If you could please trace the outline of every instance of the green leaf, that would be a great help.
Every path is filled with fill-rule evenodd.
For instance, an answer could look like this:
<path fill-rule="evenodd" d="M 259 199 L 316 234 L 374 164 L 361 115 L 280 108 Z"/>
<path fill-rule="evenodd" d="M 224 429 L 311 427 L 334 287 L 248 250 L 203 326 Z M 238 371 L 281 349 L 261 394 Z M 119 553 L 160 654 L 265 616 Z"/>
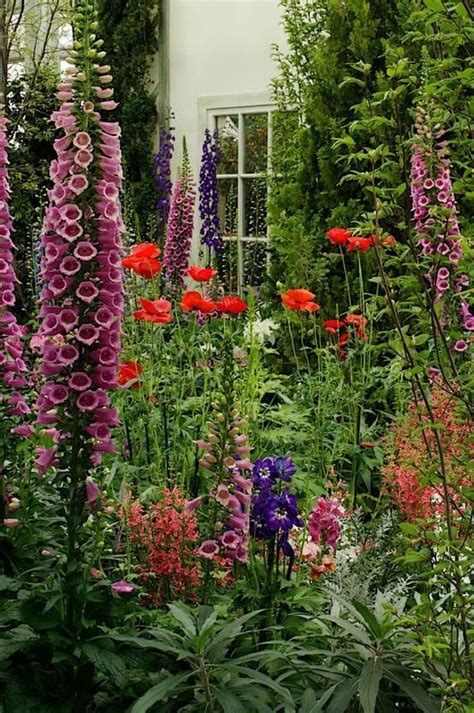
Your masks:
<path fill-rule="evenodd" d="M 148 690 L 142 697 L 135 702 L 130 710 L 130 713 L 146 713 L 150 707 L 157 703 L 167 699 L 172 695 L 176 695 L 184 681 L 192 675 L 190 672 L 185 674 L 179 674 L 171 676 Z"/>
<path fill-rule="evenodd" d="M 352 679 L 347 679 L 337 686 L 335 690 L 335 694 L 332 698 L 330 703 L 327 709 L 327 713 L 344 713 L 348 708 L 357 690 L 357 679 L 351 678 Z"/>
<path fill-rule="evenodd" d="M 0 575 L 0 591 L 18 591 L 21 587 L 21 583 L 13 578 L 8 577 L 4 575 Z"/>
<path fill-rule="evenodd" d="M 91 643 L 86 643 L 82 648 L 83 655 L 93 664 L 98 671 L 111 677 L 114 682 L 117 686 L 123 685 L 126 678 L 126 673 L 127 669 L 125 661 L 119 654 Z"/>
<path fill-rule="evenodd" d="M 403 669 L 396 669 L 392 667 L 386 667 L 385 676 L 397 685 L 414 702 L 423 713 L 438 713 L 440 710 L 440 704 L 430 696 L 421 685 L 406 675 Z"/>
<path fill-rule="evenodd" d="M 441 0 L 424 0 L 424 2 L 427 8 L 435 12 L 443 12 L 444 8 L 443 4 Z"/>
<path fill-rule="evenodd" d="M 304 692 L 300 702 L 299 713 L 312 713 L 317 703 L 316 695 L 313 689 L 309 688 Z"/>
<path fill-rule="evenodd" d="M 225 688 L 217 687 L 212 687 L 212 692 L 224 711 L 224 713 L 246 713 L 247 708 L 232 692 Z"/>
<path fill-rule="evenodd" d="M 196 636 L 197 630 L 194 622 L 192 618 L 184 606 L 182 606 L 175 604 L 168 604 L 171 613 L 176 620 L 180 623 L 185 633 L 190 637 Z"/>
<path fill-rule="evenodd" d="M 359 697 L 360 703 L 363 709 L 364 713 L 375 713 L 378 692 L 380 681 L 382 677 L 383 669 L 381 658 L 375 657 L 364 663 L 359 680 Z"/>

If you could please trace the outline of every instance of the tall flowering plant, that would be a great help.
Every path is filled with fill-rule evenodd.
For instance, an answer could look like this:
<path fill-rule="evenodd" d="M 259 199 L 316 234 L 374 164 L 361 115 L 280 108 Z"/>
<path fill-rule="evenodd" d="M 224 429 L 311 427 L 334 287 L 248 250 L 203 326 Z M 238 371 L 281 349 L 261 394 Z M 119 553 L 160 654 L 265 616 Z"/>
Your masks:
<path fill-rule="evenodd" d="M 219 252 L 223 249 L 220 221 L 218 211 L 218 204 L 219 200 L 217 175 L 220 158 L 220 153 L 217 129 L 213 136 L 207 128 L 206 130 L 202 150 L 201 164 L 199 182 L 199 210 L 201 221 L 200 233 L 201 237 L 201 243 L 210 249 Z"/>
<path fill-rule="evenodd" d="M 14 244 L 12 240 L 13 226 L 9 208 L 10 190 L 8 168 L 8 141 L 6 131 L 8 121 L 6 117 L 0 116 L 0 407 L 4 407 L 5 413 L 1 422 L 5 423 L 4 417 L 21 417 L 31 412 L 20 390 L 28 384 L 26 375 L 27 367 L 23 359 L 23 349 L 22 338 L 24 331 L 18 323 L 13 310 L 15 303 L 15 286 L 18 281 L 15 272 L 13 261 Z"/>
<path fill-rule="evenodd" d="M 52 183 L 41 236 L 43 254 L 41 267 L 43 286 L 40 296 L 40 326 L 36 341 L 40 344 L 41 358 L 39 373 L 45 380 L 36 403 L 38 424 L 53 428 L 53 446 L 39 449 L 37 461 L 39 473 L 43 474 L 52 464 L 58 468 L 58 486 L 61 491 L 67 530 L 65 584 L 66 614 L 69 630 L 75 631 L 81 622 L 80 600 L 81 568 L 80 536 L 83 524 L 98 498 L 100 490 L 89 475 L 91 467 L 100 463 L 102 454 L 113 450 L 111 427 L 118 425 L 117 413 L 110 401 L 110 393 L 117 385 L 116 375 L 120 351 L 121 318 L 123 306 L 121 257 L 123 225 L 119 195 L 122 181 L 120 129 L 117 123 L 104 120 L 101 113 L 116 109 L 111 82 L 110 67 L 101 63 L 105 55 L 100 49 L 102 42 L 93 34 L 98 27 L 93 1 L 79 0 L 74 24 L 75 39 L 66 79 L 59 84 L 57 96 L 62 105 L 51 117 L 61 134 L 54 143 L 57 157 L 51 164 L 50 172 Z"/>
<path fill-rule="evenodd" d="M 165 275 L 173 287 L 179 290 L 184 287 L 184 279 L 188 269 L 191 249 L 194 223 L 194 209 L 196 194 L 195 184 L 192 177 L 186 145 L 184 141 L 183 146 L 183 161 L 180 175 L 174 185 L 171 202 L 164 251 L 163 266 Z"/>
<path fill-rule="evenodd" d="M 117 105 L 112 99 L 110 67 L 99 63 L 105 53 L 99 51 L 100 42 L 88 35 L 86 19 L 90 22 L 94 14 L 93 5 L 86 0 L 79 8 L 73 64 L 68 70 L 67 79 L 59 85 L 58 98 L 62 103 L 60 110 L 53 113 L 53 121 L 62 134 L 54 143 L 57 154 L 51 165 L 50 174 L 53 182 L 42 232 L 43 253 L 41 271 L 44 284 L 40 297 L 41 374 L 46 378 L 37 402 L 38 423 L 58 427 L 55 447 L 39 453 L 38 466 L 42 473 L 59 456 L 60 463 L 79 461 L 84 472 L 93 464 L 99 464 L 102 452 L 112 451 L 111 426 L 117 425 L 117 416 L 108 393 L 115 388 L 120 349 L 121 318 L 123 307 L 121 257 L 123 224 L 119 196 L 122 180 L 119 124 L 103 120 L 100 112 L 114 109 Z"/>
<path fill-rule="evenodd" d="M 412 213 L 419 245 L 422 255 L 427 261 L 427 270 L 426 277 L 431 289 L 431 298 L 433 305 L 440 307 L 438 329 L 441 333 L 445 330 L 454 312 L 458 308 L 460 319 L 450 325 L 455 331 L 453 352 L 463 352 L 467 350 L 471 341 L 470 332 L 474 331 L 474 315 L 467 299 L 459 294 L 469 289 L 469 277 L 462 273 L 459 267 L 463 252 L 460 240 L 461 236 L 454 193 L 450 173 L 449 147 L 440 124 L 431 127 L 430 118 L 420 106 L 415 126 L 416 136 L 413 146 L 411 165 L 411 189 Z"/>
<path fill-rule="evenodd" d="M 26 375 L 27 367 L 23 358 L 23 349 L 22 338 L 24 330 L 18 323 L 13 310 L 15 303 L 15 286 L 18 281 L 14 270 L 13 257 L 14 244 L 11 237 L 13 228 L 9 207 L 10 191 L 8 169 L 8 141 L 6 131 L 8 120 L 0 115 L 0 521 L 6 527 L 14 527 L 18 522 L 17 518 L 4 517 L 16 508 L 15 501 L 7 491 L 6 475 L 3 471 L 4 462 L 8 452 L 10 430 L 20 436 L 27 437 L 31 435 L 31 426 L 25 423 L 15 424 L 17 420 L 30 413 L 30 409 L 21 390 L 28 384 Z"/>
<path fill-rule="evenodd" d="M 171 163 L 174 151 L 174 146 L 175 138 L 172 127 L 168 130 L 162 130 L 160 134 L 159 147 L 158 151 L 154 158 L 152 171 L 155 182 L 157 194 L 156 205 L 156 216 L 157 232 L 158 236 L 164 235 L 168 219 L 170 208 L 170 200 L 172 188 L 171 173 Z"/>

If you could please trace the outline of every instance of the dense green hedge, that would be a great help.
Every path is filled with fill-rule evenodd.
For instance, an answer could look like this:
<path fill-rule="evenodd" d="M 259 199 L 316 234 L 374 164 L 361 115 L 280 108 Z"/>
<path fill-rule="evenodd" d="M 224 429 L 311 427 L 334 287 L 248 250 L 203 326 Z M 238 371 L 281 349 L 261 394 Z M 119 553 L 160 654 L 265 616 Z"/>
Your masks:
<path fill-rule="evenodd" d="M 158 48 L 159 0 L 98 0 L 100 28 L 99 35 L 105 39 L 104 48 L 114 76 L 115 98 L 120 104 L 115 116 L 122 126 L 123 151 L 128 191 L 128 207 L 135 215 L 134 227 L 144 239 L 148 237 L 147 233 L 154 206 L 154 187 L 151 172 L 153 153 L 153 141 L 157 123 L 156 99 L 153 95 L 150 74 L 151 65 Z"/>

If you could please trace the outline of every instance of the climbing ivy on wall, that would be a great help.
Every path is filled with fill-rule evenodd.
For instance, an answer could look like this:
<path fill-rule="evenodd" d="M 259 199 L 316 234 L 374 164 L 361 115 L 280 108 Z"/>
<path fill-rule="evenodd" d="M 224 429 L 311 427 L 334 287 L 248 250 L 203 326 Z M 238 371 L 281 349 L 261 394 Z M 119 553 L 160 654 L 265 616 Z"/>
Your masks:
<path fill-rule="evenodd" d="M 154 187 L 151 170 L 153 155 L 153 142 L 157 121 L 156 100 L 152 93 L 151 67 L 158 48 L 159 10 L 159 0 L 98 0 L 99 18 L 99 35 L 105 39 L 104 48 L 114 76 L 115 99 L 120 103 L 115 116 L 122 125 L 124 162 L 128 188 L 127 203 L 128 213 L 134 214 L 133 227 L 140 238 L 146 239 L 154 206 Z"/>

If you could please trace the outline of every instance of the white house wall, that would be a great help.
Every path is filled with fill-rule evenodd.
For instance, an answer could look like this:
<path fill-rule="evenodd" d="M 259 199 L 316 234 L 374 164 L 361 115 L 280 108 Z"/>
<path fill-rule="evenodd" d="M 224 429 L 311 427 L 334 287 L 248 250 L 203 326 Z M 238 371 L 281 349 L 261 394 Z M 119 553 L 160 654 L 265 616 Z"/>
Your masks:
<path fill-rule="evenodd" d="M 168 21 L 169 53 L 169 103 L 175 115 L 174 124 L 176 128 L 176 158 L 180 159 L 182 138 L 186 136 L 193 171 L 197 174 L 199 167 L 203 128 L 205 124 L 205 106 L 217 102 L 219 97 L 226 97 L 225 103 L 239 105 L 241 98 L 248 102 L 254 95 L 257 105 L 267 96 L 271 80 L 278 70 L 272 57 L 272 44 L 276 43 L 282 47 L 286 46 L 278 0 L 170 0 Z"/>

